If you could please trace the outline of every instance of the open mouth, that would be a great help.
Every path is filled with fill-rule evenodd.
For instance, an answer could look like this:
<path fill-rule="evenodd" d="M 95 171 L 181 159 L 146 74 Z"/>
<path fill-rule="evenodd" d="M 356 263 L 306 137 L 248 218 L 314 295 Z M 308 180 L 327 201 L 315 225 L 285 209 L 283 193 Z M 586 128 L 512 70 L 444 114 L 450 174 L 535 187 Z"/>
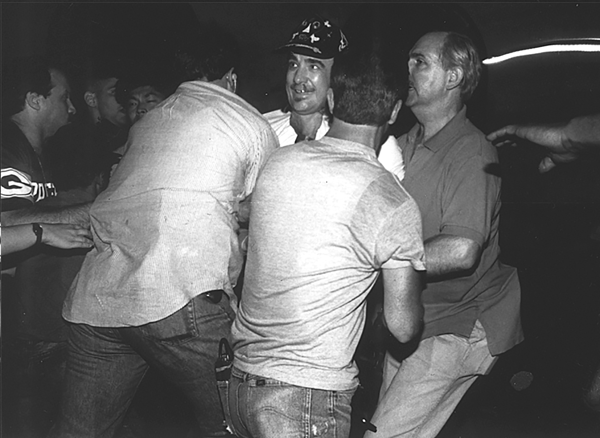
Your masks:
<path fill-rule="evenodd" d="M 305 87 L 291 87 L 292 92 L 296 95 L 300 97 L 301 97 L 313 92 L 313 90 Z"/>

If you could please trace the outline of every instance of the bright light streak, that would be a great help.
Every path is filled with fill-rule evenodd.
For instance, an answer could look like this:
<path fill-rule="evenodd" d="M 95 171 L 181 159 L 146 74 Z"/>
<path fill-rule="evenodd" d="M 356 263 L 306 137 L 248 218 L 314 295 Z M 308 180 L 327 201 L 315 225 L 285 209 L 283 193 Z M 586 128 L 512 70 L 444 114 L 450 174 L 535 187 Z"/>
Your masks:
<path fill-rule="evenodd" d="M 520 50 L 495 57 L 488 58 L 482 61 L 484 65 L 490 65 L 499 63 L 519 57 L 530 56 L 545 53 L 583 52 L 591 53 L 592 52 L 596 52 L 600 53 L 600 39 L 597 39 L 598 43 L 583 43 L 561 44 L 555 44 L 534 48 Z"/>

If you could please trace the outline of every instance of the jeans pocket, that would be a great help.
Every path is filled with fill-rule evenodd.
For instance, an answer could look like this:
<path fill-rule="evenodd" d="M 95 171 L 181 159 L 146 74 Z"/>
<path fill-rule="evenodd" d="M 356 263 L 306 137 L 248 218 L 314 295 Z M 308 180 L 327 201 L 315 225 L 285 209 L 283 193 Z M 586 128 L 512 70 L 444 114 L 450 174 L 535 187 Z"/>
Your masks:
<path fill-rule="evenodd" d="M 152 339 L 172 344 L 181 344 L 197 337 L 201 334 L 200 329 L 204 332 L 211 330 L 215 333 L 220 330 L 231 325 L 233 312 L 230 307 L 229 301 L 225 296 L 217 303 L 213 302 L 202 294 L 200 294 L 188 302 L 184 307 L 165 318 L 161 320 L 141 326 L 136 328 L 136 331 L 143 336 Z"/>
<path fill-rule="evenodd" d="M 154 322 L 139 327 L 135 330 L 142 336 L 156 340 L 176 344 L 180 343 L 197 336 L 198 332 L 196 326 L 194 318 L 194 304 L 191 300 L 184 307 L 163 319 L 158 321 Z"/>

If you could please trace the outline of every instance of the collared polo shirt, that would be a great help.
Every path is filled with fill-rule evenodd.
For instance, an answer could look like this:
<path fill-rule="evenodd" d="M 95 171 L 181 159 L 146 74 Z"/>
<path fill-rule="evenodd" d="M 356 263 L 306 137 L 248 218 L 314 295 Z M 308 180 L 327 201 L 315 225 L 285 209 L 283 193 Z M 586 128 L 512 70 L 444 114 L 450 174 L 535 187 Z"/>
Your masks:
<path fill-rule="evenodd" d="M 471 239 L 482 247 L 482 254 L 476 269 L 471 274 L 434 282 L 429 282 L 423 294 L 425 328 L 422 338 L 451 333 L 469 337 L 476 320 L 480 319 L 487 333 L 491 354 L 499 354 L 522 340 L 519 312 L 520 304 L 520 287 L 515 269 L 502 265 L 499 261 L 500 250 L 498 240 L 501 183 L 498 173 L 498 159 L 496 150 L 485 137 L 466 117 L 466 106 L 460 111 L 446 126 L 424 143 L 418 143 L 419 125 L 415 126 L 398 140 L 403 152 L 407 170 L 403 185 L 419 205 L 423 221 L 423 236 L 425 240 L 442 233 Z"/>

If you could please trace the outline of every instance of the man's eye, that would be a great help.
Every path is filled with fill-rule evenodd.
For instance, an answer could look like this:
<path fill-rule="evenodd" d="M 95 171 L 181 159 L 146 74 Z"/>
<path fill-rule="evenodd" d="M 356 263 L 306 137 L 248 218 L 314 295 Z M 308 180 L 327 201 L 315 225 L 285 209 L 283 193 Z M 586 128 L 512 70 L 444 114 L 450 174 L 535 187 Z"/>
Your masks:
<path fill-rule="evenodd" d="M 290 61 L 288 64 L 288 69 L 293 69 L 297 68 L 298 64 L 296 62 Z"/>
<path fill-rule="evenodd" d="M 131 109 L 132 108 L 137 106 L 137 102 L 133 101 L 130 101 L 128 105 Z"/>

